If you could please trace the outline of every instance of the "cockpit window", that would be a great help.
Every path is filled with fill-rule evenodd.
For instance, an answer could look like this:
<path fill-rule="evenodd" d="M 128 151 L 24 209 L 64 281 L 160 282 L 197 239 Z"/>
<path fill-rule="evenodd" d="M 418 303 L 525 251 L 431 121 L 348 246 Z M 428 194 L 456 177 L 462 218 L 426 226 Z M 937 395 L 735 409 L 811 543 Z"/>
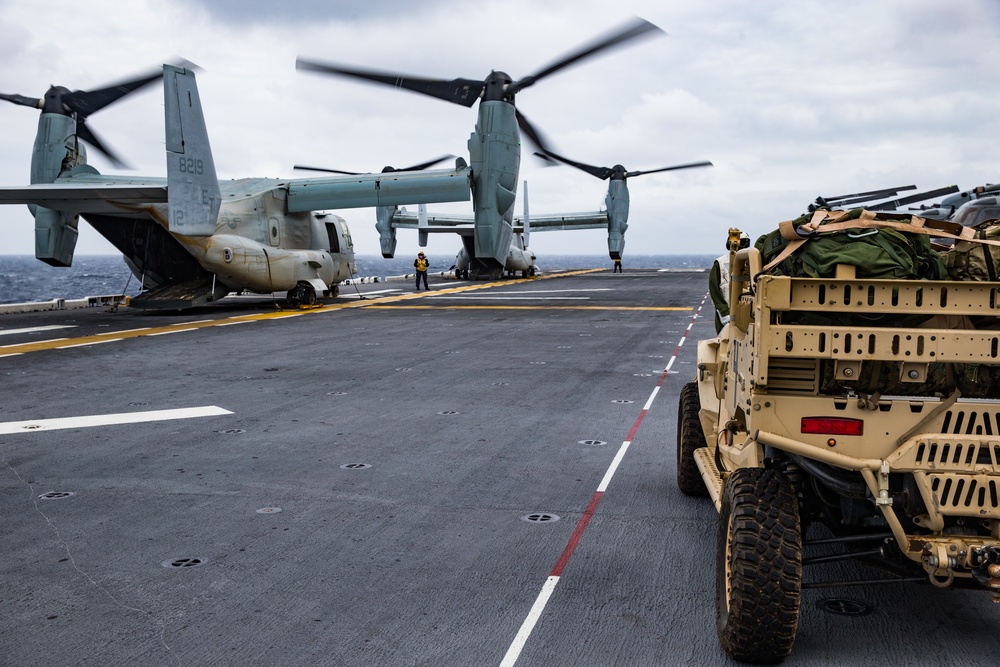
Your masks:
<path fill-rule="evenodd" d="M 1000 208 L 994 207 L 965 206 L 958 211 L 953 221 L 969 228 L 984 220 L 1000 217 Z"/>
<path fill-rule="evenodd" d="M 975 225 L 987 220 L 1000 219 L 1000 207 L 986 207 L 979 210 L 979 212 L 975 220 Z"/>

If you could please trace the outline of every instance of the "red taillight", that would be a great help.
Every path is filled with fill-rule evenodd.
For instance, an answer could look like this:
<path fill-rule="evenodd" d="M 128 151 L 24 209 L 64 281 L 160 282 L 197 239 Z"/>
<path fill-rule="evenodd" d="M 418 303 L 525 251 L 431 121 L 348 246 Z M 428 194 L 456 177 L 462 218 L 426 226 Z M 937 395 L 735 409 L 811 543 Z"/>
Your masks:
<path fill-rule="evenodd" d="M 804 434 L 819 434 L 836 435 L 859 436 L 863 435 L 863 420 L 858 419 L 846 418 L 814 417 L 804 417 L 801 421 L 801 432 Z"/>

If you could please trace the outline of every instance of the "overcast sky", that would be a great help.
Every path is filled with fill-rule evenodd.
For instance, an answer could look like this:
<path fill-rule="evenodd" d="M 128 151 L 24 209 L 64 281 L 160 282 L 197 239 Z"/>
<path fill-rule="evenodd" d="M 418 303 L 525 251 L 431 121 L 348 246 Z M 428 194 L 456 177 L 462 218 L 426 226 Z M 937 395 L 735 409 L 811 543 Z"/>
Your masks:
<path fill-rule="evenodd" d="M 447 153 L 464 156 L 477 111 L 412 93 L 294 70 L 300 57 L 440 78 L 484 78 L 494 68 L 522 78 L 636 14 L 667 32 L 565 70 L 518 94 L 518 107 L 564 156 L 589 164 L 640 170 L 709 159 L 716 167 L 630 178 L 631 206 L 626 254 L 721 253 L 727 229 L 736 225 L 756 236 L 803 212 L 812 198 L 913 183 L 924 190 L 957 183 L 962 189 L 1000 180 L 996 164 L 1000 117 L 1000 3 L 995 0 L 760 1 L 616 0 L 341 1 L 109 0 L 0 0 L 0 92 L 40 97 L 51 83 L 84 90 L 108 85 L 182 56 L 202 67 L 198 79 L 219 178 L 309 176 L 291 167 L 302 163 L 361 172 L 410 165 Z M 88 124 L 135 169 L 123 173 L 92 149 L 89 160 L 101 173 L 165 176 L 162 87 L 151 87 L 93 116 Z M 524 151 L 520 179 L 528 181 L 532 214 L 597 210 L 602 206 L 607 183 L 570 167 L 546 168 Z M 0 102 L 0 184 L 26 185 L 38 111 Z M 530 243 L 537 253 L 606 254 L 606 231 L 533 233 Z M 33 254 L 33 222 L 25 207 L 0 207 L 4 254 Z M 373 209 L 337 211 L 348 220 L 359 254 L 379 254 Z M 84 223 L 78 254 L 116 252 Z M 430 255 L 453 255 L 461 245 L 455 237 L 432 236 Z M 416 234 L 400 230 L 398 254 L 417 252 Z M 436 210 L 472 213 L 469 203 L 438 206 Z"/>

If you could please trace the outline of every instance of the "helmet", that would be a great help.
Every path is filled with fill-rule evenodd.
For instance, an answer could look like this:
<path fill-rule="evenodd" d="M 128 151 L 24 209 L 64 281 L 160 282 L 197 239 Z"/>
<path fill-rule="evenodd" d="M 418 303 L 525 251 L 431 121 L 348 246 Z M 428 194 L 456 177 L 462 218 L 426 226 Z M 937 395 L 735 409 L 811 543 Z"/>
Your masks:
<path fill-rule="evenodd" d="M 423 252 L 419 252 L 418 255 L 418 257 L 424 257 L 424 253 Z"/>

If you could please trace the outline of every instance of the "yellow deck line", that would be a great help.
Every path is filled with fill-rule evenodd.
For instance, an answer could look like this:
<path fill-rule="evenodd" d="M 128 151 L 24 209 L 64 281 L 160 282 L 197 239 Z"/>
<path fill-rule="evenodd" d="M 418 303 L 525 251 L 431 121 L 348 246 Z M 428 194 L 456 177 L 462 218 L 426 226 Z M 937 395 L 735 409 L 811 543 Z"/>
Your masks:
<path fill-rule="evenodd" d="M 211 327 L 331 312 L 351 308 L 361 308 L 390 309 L 394 308 L 437 309 L 486 309 L 527 310 L 556 309 L 579 310 L 692 310 L 687 308 L 572 306 L 429 306 L 417 305 L 388 306 L 383 304 L 412 300 L 434 295 L 453 294 L 544 279 L 586 274 L 604 270 L 600 269 L 587 269 L 553 274 L 531 278 L 500 281 L 466 285 L 450 288 L 379 297 L 375 300 L 361 300 L 325 305 L 309 309 L 295 311 L 285 310 L 179 323 L 171 325 L 118 331 L 108 331 L 93 335 L 0 346 L 0 358 L 30 352 L 71 347 L 82 347 L 93 344 L 141 337 L 185 332 Z"/>

